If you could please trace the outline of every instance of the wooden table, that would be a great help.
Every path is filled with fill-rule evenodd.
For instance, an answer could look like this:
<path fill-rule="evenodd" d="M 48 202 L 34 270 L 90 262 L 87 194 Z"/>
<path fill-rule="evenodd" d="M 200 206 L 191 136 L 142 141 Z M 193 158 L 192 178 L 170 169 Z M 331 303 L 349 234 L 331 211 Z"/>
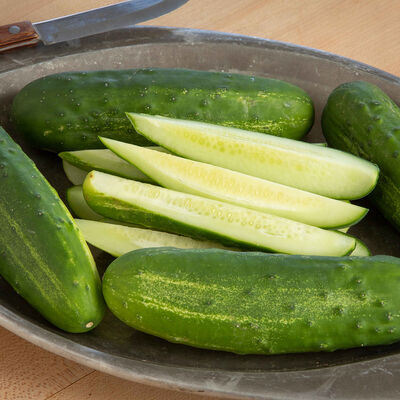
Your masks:
<path fill-rule="evenodd" d="M 151 21 L 146 24 L 206 29 L 237 33 L 285 41 L 333 52 L 374 66 L 396 75 L 400 75 L 400 0 L 306 0 L 302 1 L 284 0 L 190 0 L 187 4 L 172 13 Z M 21 339 L 0 327 L 0 400 L 7 400 L 76 400 L 92 399 L 97 400 L 153 400 L 200 400 L 208 397 L 159 389 L 122 380 L 93 370 L 47 352 Z M 0 0 L 0 25 L 23 20 L 39 21 L 114 3 L 119 0 Z"/>

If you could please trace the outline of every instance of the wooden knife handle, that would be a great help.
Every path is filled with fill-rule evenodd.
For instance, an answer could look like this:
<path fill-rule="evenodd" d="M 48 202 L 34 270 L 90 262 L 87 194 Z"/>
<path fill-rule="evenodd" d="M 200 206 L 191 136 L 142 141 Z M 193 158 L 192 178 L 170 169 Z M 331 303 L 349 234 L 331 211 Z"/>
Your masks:
<path fill-rule="evenodd" d="M 40 41 L 39 36 L 35 30 L 31 22 L 26 21 L 16 23 L 0 26 L 0 52 L 2 52 L 21 47 L 29 47 L 35 45 Z"/>

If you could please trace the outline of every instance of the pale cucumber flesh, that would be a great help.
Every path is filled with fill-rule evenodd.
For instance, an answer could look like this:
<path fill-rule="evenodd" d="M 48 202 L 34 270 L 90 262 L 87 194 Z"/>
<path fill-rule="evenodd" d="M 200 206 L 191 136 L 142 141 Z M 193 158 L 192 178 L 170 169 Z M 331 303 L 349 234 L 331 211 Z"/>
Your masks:
<path fill-rule="evenodd" d="M 367 246 L 361 240 L 357 239 L 356 240 L 356 246 L 353 251 L 350 255 L 353 256 L 362 257 L 366 257 L 371 256 L 371 253 Z"/>
<path fill-rule="evenodd" d="M 107 173 L 127 178 L 144 182 L 152 182 L 152 180 L 135 167 L 114 154 L 113 152 L 107 149 L 98 149 L 94 150 L 82 150 L 58 153 L 63 160 L 63 163 L 67 162 L 72 166 L 84 171 L 89 172 L 93 170 L 98 170 Z M 157 146 L 149 147 L 155 151 L 167 151 Z M 72 183 L 77 184 L 82 184 L 83 180 L 81 183 Z"/>
<path fill-rule="evenodd" d="M 82 219 L 98 221 L 104 219 L 104 217 L 100 215 L 91 209 L 86 202 L 83 195 L 82 186 L 75 186 L 67 189 L 67 202 L 70 209 L 72 210 L 73 214 Z"/>
<path fill-rule="evenodd" d="M 169 233 L 134 227 L 125 226 L 114 223 L 110 223 L 80 219 L 74 219 L 80 229 L 86 241 L 92 245 L 116 257 L 137 249 L 155 247 L 172 247 L 185 249 L 196 248 L 198 249 L 203 248 L 227 248 L 216 242 L 196 240 L 191 238 Z"/>
<path fill-rule="evenodd" d="M 91 208 L 106 217 L 140 225 L 155 229 L 194 237 L 220 241 L 224 244 L 231 245 L 242 245 L 250 248 L 292 254 L 325 255 L 346 255 L 354 249 L 355 245 L 354 239 L 336 231 L 328 231 L 272 215 L 214 200 L 183 193 L 106 174 L 96 171 L 92 171 L 85 180 L 83 188 L 85 198 Z"/>
<path fill-rule="evenodd" d="M 166 188 L 219 200 L 244 207 L 276 215 L 315 226 L 327 228 L 334 228 L 352 225 L 361 220 L 366 214 L 368 210 L 350 203 L 332 199 L 294 188 L 205 163 L 194 161 L 130 144 L 106 138 L 100 138 L 105 145 L 117 155 L 135 166 L 158 183 Z"/>
<path fill-rule="evenodd" d="M 74 185 L 82 185 L 85 179 L 88 172 L 81 169 L 75 166 L 64 160 L 62 161 L 63 167 L 63 169 L 69 181 Z"/>
<path fill-rule="evenodd" d="M 373 190 L 378 178 L 379 170 L 376 165 L 347 153 L 326 147 L 260 133 L 203 123 L 135 113 L 126 113 L 137 131 L 153 142 L 162 146 L 174 153 L 187 158 L 208 163 L 279 183 L 332 198 L 343 199 L 355 199 L 363 197 Z"/>

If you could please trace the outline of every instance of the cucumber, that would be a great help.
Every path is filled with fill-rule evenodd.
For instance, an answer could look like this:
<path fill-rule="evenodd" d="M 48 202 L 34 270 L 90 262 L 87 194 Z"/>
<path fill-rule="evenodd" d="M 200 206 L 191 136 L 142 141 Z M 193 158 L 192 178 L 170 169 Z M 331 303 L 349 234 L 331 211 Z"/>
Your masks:
<path fill-rule="evenodd" d="M 328 351 L 364 346 L 389 344 L 400 340 L 400 297 L 398 286 L 400 279 L 400 259 L 391 256 L 359 257 L 323 257 L 276 255 L 254 252 L 247 253 L 213 249 L 199 250 L 180 250 L 168 248 L 154 248 L 133 251 L 118 258 L 111 263 L 103 278 L 103 294 L 109 308 L 121 321 L 138 330 L 160 337 L 169 341 L 207 349 L 227 351 L 242 354 L 271 354 Z"/>
<path fill-rule="evenodd" d="M 339 86 L 330 94 L 322 116 L 322 124 L 323 132 L 330 146 L 347 151 L 377 164 L 381 171 L 379 180 L 376 189 L 371 193 L 370 198 L 374 204 L 388 221 L 400 231 L 400 108 L 379 88 L 367 82 L 350 82 Z"/>
<path fill-rule="evenodd" d="M 352 225 L 360 221 L 366 214 L 368 209 L 341 201 L 328 198 L 223 168 L 182 158 L 169 154 L 165 154 L 138 146 L 105 138 L 100 138 L 105 145 L 116 154 L 135 166 L 162 186 L 178 191 L 197 195 L 222 201 L 301 222 L 318 227 L 331 228 L 342 227 Z"/>
<path fill-rule="evenodd" d="M 371 253 L 367 246 L 361 240 L 357 239 L 355 239 L 356 241 L 356 245 L 353 251 L 350 255 L 352 256 L 363 257 L 371 256 Z"/>
<path fill-rule="evenodd" d="M 106 149 L 101 149 L 99 150 L 83 150 L 59 153 L 59 155 L 63 160 L 62 162 L 64 171 L 69 181 L 74 185 L 82 185 L 88 172 L 92 170 L 97 170 L 116 175 L 144 182 L 155 183 L 152 179 L 142 173 L 131 165 L 130 168 L 127 168 L 127 163 L 119 157 L 112 157 L 108 156 L 113 153 Z M 169 153 L 168 150 L 158 146 L 151 146 L 146 147 L 160 152 Z M 314 145 L 325 145 L 322 143 L 318 143 Z M 112 161 L 110 162 L 111 157 Z"/>
<path fill-rule="evenodd" d="M 379 170 L 374 164 L 344 152 L 329 148 L 265 134 L 192 121 L 188 121 L 144 114 L 127 113 L 130 119 L 138 132 L 174 153 L 184 157 L 226 168 L 328 197 L 340 199 L 355 199 L 363 197 L 374 188 L 378 177 Z"/>
<path fill-rule="evenodd" d="M 32 82 L 22 89 L 14 99 L 12 107 L 12 118 L 17 129 L 33 146 L 57 152 L 63 151 L 99 148 L 103 147 L 97 135 L 141 145 L 150 144 L 143 136 L 135 133 L 125 116 L 126 111 L 141 112 L 202 121 L 252 130 L 298 139 L 304 136 L 312 126 L 314 115 L 314 109 L 310 97 L 299 87 L 279 80 L 229 73 L 200 71 L 183 69 L 132 69 L 124 70 L 77 72 L 68 72 L 50 75 Z"/>
<path fill-rule="evenodd" d="M 81 170 L 84 170 L 88 172 L 95 170 L 143 182 L 153 182 L 151 179 L 136 168 L 116 155 L 111 151 L 107 149 L 102 149 L 100 150 L 83 150 L 59 153 L 60 158 Z M 160 152 L 168 152 L 160 147 L 155 146 L 149 149 L 156 150 Z"/>
<path fill-rule="evenodd" d="M 97 171 L 93 171 L 88 174 L 83 186 L 84 196 L 89 206 L 98 213 L 112 219 L 140 225 L 150 228 L 200 239 L 216 240 L 228 246 L 243 246 L 247 248 L 286 253 L 298 254 L 334 255 L 343 256 L 354 250 L 356 240 L 336 231 L 328 231 L 272 215 L 214 200 L 175 191 L 102 173 Z"/>
<path fill-rule="evenodd" d="M 68 332 L 85 332 L 95 327 L 102 319 L 105 310 L 99 276 L 91 254 L 79 230 L 68 211 L 54 190 L 18 145 L 0 127 L 0 214 L 2 222 L 0 226 L 0 275 L 28 302 L 49 321 L 59 328 Z"/>
<path fill-rule="evenodd" d="M 185 249 L 194 248 L 223 248 L 225 247 L 216 242 L 196 240 L 191 238 L 177 235 L 169 233 L 134 227 L 119 225 L 118 222 L 110 223 L 81 219 L 76 219 L 75 221 L 82 233 L 86 241 L 92 245 L 116 257 L 137 249 L 155 247 L 173 247 Z"/>
<path fill-rule="evenodd" d="M 74 185 L 82 185 L 86 177 L 87 173 L 87 171 L 85 171 L 75 166 L 64 160 L 62 162 L 64 172 L 65 172 L 66 176 L 70 182 Z"/>
<path fill-rule="evenodd" d="M 95 221 L 99 221 L 105 218 L 91 209 L 88 205 L 84 197 L 82 187 L 81 185 L 77 185 L 69 188 L 68 187 L 66 196 L 68 205 L 72 211 L 78 218 L 91 220 Z"/>

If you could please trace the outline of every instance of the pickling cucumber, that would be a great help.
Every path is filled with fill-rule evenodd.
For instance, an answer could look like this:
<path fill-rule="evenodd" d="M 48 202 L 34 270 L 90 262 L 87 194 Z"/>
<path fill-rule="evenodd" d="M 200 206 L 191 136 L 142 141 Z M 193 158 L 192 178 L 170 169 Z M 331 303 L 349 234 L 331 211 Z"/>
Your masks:
<path fill-rule="evenodd" d="M 375 189 L 369 197 L 387 220 L 400 230 L 400 108 L 378 87 L 366 82 L 350 82 L 339 86 L 330 94 L 322 116 L 322 124 L 323 132 L 330 146 L 347 151 L 377 164 L 381 171 L 379 180 Z"/>
<path fill-rule="evenodd" d="M 169 233 L 134 227 L 119 225 L 117 221 L 114 223 L 110 223 L 81 219 L 76 219 L 75 221 L 82 233 L 86 241 L 92 245 L 116 257 L 137 249 L 155 247 L 172 247 L 185 249 L 196 248 L 223 248 L 225 247 L 216 242 L 196 240 L 191 238 Z"/>
<path fill-rule="evenodd" d="M 154 248 L 133 251 L 118 258 L 111 263 L 103 278 L 103 293 L 108 307 L 121 321 L 138 330 L 160 337 L 169 341 L 207 349 L 227 351 L 242 354 L 270 354 L 327 351 L 357 347 L 389 344 L 400 340 L 400 259 L 391 256 L 357 257 L 323 257 L 276 255 L 254 252 L 235 252 L 214 249 L 202 250 L 180 250 L 168 248 Z"/>
<path fill-rule="evenodd" d="M 68 72 L 46 76 L 32 82 L 23 88 L 14 99 L 12 107 L 12 117 L 16 127 L 33 146 L 53 151 L 77 150 L 103 147 L 98 139 L 98 135 L 141 145 L 150 144 L 144 137 L 135 133 L 125 116 L 126 111 L 141 112 L 215 123 L 220 125 L 237 127 L 297 139 L 303 137 L 311 127 L 314 117 L 314 109 L 311 99 L 302 89 L 289 83 L 277 80 L 240 74 L 179 69 L 160 69 L 162 68 L 79 72 Z"/>
<path fill-rule="evenodd" d="M 328 197 L 340 199 L 356 199 L 365 196 L 375 187 L 378 177 L 379 169 L 372 163 L 344 152 L 338 150 L 275 136 L 199 122 L 182 120 L 144 114 L 127 113 L 137 132 L 174 153 L 190 159 L 207 163 L 226 168 Z"/>
<path fill-rule="evenodd" d="M 96 171 L 92 171 L 88 175 L 83 185 L 84 196 L 89 206 L 96 212 L 109 218 L 160 230 L 201 239 L 215 240 L 229 246 L 243 246 L 254 249 L 294 254 L 335 255 L 342 256 L 350 253 L 355 248 L 355 240 L 340 232 L 325 230 L 276 216 L 214 200 L 175 191 L 144 183 L 133 181 Z"/>
<path fill-rule="evenodd" d="M 54 190 L 18 145 L 0 127 L 0 214 L 2 223 L 0 225 L 0 275 L 28 302 L 49 321 L 59 328 L 69 332 L 84 332 L 93 328 L 101 321 L 105 309 L 99 276 L 91 254 L 83 237 L 68 211 Z"/>
<path fill-rule="evenodd" d="M 342 227 L 352 225 L 360 221 L 366 214 L 368 209 L 341 201 L 332 199 L 230 170 L 208 164 L 185 159 L 174 155 L 161 153 L 150 149 L 105 138 L 100 138 L 105 145 L 116 154 L 135 166 L 156 182 L 169 189 L 214 199 L 279 216 L 319 227 L 330 228 Z"/>

